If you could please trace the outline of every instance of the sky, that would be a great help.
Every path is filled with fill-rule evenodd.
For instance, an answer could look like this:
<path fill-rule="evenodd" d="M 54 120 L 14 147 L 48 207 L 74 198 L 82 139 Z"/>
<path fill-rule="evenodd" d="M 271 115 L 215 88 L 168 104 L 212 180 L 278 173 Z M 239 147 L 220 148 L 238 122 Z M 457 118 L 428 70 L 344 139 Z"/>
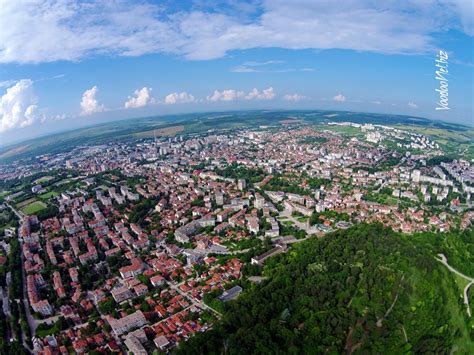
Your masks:
<path fill-rule="evenodd" d="M 119 119 L 178 113 L 255 109 L 320 109 L 403 114 L 474 125 L 474 17 L 472 0 L 414 0 L 394 1 L 352 0 L 334 1 L 330 0 L 212 1 L 157 1 L 0 0 L 0 147 L 29 138 L 68 129 Z M 438 110 L 440 80 L 436 80 L 436 60 L 441 49 L 448 54 L 445 75 L 449 109 Z"/>

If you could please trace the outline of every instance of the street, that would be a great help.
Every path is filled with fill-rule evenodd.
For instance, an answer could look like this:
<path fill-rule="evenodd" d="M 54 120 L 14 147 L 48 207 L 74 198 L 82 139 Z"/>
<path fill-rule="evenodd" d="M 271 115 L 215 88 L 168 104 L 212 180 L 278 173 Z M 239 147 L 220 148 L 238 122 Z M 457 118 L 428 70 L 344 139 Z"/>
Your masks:
<path fill-rule="evenodd" d="M 474 278 L 467 276 L 455 269 L 451 266 L 448 264 L 446 256 L 443 254 L 439 254 L 437 255 L 441 258 L 435 258 L 435 259 L 443 264 L 452 272 L 469 281 L 469 282 L 466 286 L 463 291 L 464 302 L 467 308 L 467 312 L 469 316 L 470 318 L 471 316 L 471 311 L 469 301 L 468 293 L 469 289 L 474 282 Z"/>

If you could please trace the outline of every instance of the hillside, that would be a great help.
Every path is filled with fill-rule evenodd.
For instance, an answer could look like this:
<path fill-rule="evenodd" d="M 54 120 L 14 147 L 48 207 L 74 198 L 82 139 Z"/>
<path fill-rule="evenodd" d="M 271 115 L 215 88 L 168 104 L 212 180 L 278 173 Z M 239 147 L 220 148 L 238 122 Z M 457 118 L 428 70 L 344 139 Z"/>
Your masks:
<path fill-rule="evenodd" d="M 471 249 L 474 242 L 472 233 L 466 233 L 457 245 L 450 240 L 447 247 L 442 239 L 429 234 L 413 237 L 400 235 L 379 225 L 361 225 L 332 233 L 321 239 L 310 239 L 296 246 L 286 254 L 269 259 L 263 274 L 268 277 L 261 285 L 246 285 L 247 289 L 236 301 L 230 303 L 221 321 L 210 331 L 193 338 L 176 351 L 180 354 L 190 354 L 309 353 L 422 353 L 427 352 L 448 353 L 452 350 L 460 354 L 468 353 L 474 346 L 465 308 L 460 297 L 460 290 L 452 273 L 433 257 L 448 247 L 451 256 L 457 255 L 468 244 Z M 472 263 L 470 254 L 466 263 Z"/>

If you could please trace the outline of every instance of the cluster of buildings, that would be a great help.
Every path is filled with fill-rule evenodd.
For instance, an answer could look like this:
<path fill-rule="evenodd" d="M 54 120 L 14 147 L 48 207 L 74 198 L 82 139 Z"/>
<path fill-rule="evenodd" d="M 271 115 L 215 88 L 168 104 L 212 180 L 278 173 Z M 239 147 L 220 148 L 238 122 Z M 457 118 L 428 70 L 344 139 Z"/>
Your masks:
<path fill-rule="evenodd" d="M 421 136 L 382 126 L 350 124 L 364 132 L 366 139 L 351 138 L 305 126 L 292 129 L 270 130 L 244 130 L 233 132 L 211 132 L 184 137 L 78 148 L 43 162 L 49 170 L 53 166 L 80 174 L 73 187 L 46 202 L 58 208 L 58 214 L 39 220 L 33 216 L 23 218 L 18 233 L 22 243 L 27 295 L 32 312 L 43 318 L 63 316 L 71 327 L 35 343 L 37 352 L 60 352 L 69 346 L 79 353 L 96 349 L 140 354 L 155 350 L 168 351 L 197 332 L 206 331 L 220 314 L 204 301 L 208 294 L 218 294 L 221 303 L 236 298 L 243 290 L 239 284 L 248 253 L 256 250 L 249 263 L 261 266 L 269 257 L 286 252 L 297 239 L 291 234 L 300 230 L 306 238 L 360 222 L 379 222 L 403 232 L 430 230 L 447 231 L 461 221 L 460 227 L 468 228 L 472 221 L 471 198 L 474 168 L 470 163 L 462 160 L 430 166 L 426 163 L 438 148 L 433 142 Z M 409 141 L 419 150 L 428 150 L 423 154 L 402 155 L 380 144 L 388 137 Z M 92 335 L 76 331 L 92 322 L 97 325 Z M 53 188 L 46 183 L 41 188 L 51 192 Z M 229 166 L 240 168 L 229 173 Z"/>

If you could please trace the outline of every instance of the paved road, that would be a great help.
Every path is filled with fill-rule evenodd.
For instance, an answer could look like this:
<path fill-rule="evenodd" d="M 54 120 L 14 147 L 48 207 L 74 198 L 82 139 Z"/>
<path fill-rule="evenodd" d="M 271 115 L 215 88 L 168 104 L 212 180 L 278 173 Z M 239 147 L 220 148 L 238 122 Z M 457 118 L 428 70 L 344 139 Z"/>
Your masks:
<path fill-rule="evenodd" d="M 204 254 L 211 254 L 230 255 L 236 255 L 248 252 L 251 248 L 246 248 L 248 249 L 236 250 L 232 251 L 228 250 L 224 252 L 221 252 L 217 253 L 211 249 L 203 249 L 202 252 Z"/>
<path fill-rule="evenodd" d="M 214 313 L 220 318 L 222 315 L 221 313 L 203 303 L 203 302 L 194 298 L 190 295 L 187 293 L 182 291 L 179 287 L 180 286 L 186 282 L 184 281 L 183 281 L 177 284 L 174 284 L 168 281 L 166 281 L 169 286 L 194 304 L 198 306 L 203 309 L 206 309 Z"/>
<path fill-rule="evenodd" d="M 452 272 L 469 281 L 468 285 L 464 288 L 464 302 L 467 308 L 467 312 L 469 316 L 470 318 L 471 316 L 471 311 L 469 301 L 468 292 L 471 285 L 474 284 L 474 278 L 468 276 L 458 271 L 448 264 L 446 256 L 443 254 L 438 254 L 439 258 L 434 258 L 443 264 Z"/>
<path fill-rule="evenodd" d="M 14 208 L 8 203 L 5 204 L 17 215 L 17 217 L 21 220 L 25 216 L 22 212 L 18 211 Z"/>
<path fill-rule="evenodd" d="M 443 254 L 439 254 L 437 255 L 441 258 L 436 258 L 439 262 L 443 263 L 449 270 L 457 274 L 463 278 L 470 281 L 474 281 L 474 278 L 468 276 L 458 271 L 448 264 L 446 256 Z"/>
<path fill-rule="evenodd" d="M 304 223 L 299 221 L 295 218 L 292 215 L 289 211 L 285 209 L 279 213 L 279 216 L 287 219 L 294 223 L 294 225 L 300 229 L 305 231 L 306 233 L 311 235 L 314 234 L 320 235 L 321 233 L 317 227 L 309 227 L 307 223 Z M 280 221 L 281 224 L 284 221 Z"/>
<path fill-rule="evenodd" d="M 374 191 L 377 193 L 379 193 L 381 189 L 385 187 L 388 183 L 388 181 L 383 181 L 383 182 L 379 188 Z"/>
<path fill-rule="evenodd" d="M 470 318 L 471 316 L 471 311 L 469 302 L 469 298 L 468 293 L 469 289 L 474 283 L 474 281 L 471 281 L 464 289 L 464 301 L 467 307 L 467 312 L 469 316 Z"/>

